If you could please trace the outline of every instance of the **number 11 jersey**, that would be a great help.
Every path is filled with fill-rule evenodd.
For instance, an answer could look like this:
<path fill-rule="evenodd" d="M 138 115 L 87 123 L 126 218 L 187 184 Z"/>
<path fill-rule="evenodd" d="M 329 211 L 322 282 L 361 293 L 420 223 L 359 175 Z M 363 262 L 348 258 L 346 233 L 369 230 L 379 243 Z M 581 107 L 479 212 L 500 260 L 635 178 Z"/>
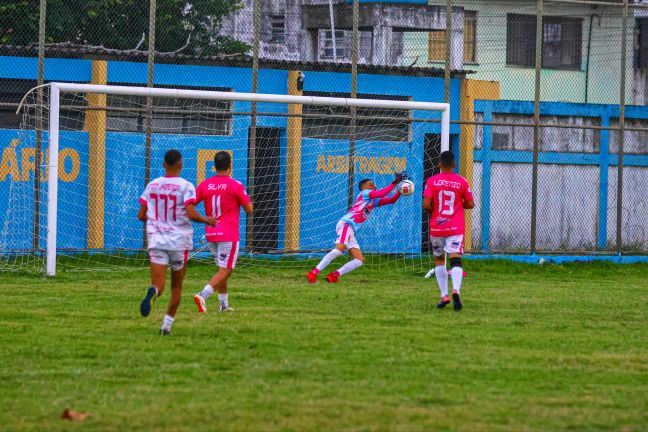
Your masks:
<path fill-rule="evenodd" d="M 226 175 L 215 175 L 205 180 L 198 185 L 196 192 L 196 203 L 204 202 L 206 214 L 216 219 L 216 226 L 206 226 L 206 238 L 208 242 L 234 242 L 239 241 L 239 230 L 240 208 L 248 204 L 250 199 L 245 190 L 245 187 L 239 182 Z"/>
<path fill-rule="evenodd" d="M 186 211 L 186 204 L 195 203 L 195 188 L 190 182 L 180 177 L 164 177 L 157 178 L 149 183 L 139 199 L 139 203 L 147 207 L 147 229 L 148 249 L 175 250 L 191 250 L 193 245 L 193 228 Z"/>
<path fill-rule="evenodd" d="M 474 200 L 472 194 L 469 184 L 466 179 L 459 175 L 454 173 L 440 173 L 429 178 L 426 183 L 423 196 L 432 198 L 432 205 L 433 211 L 430 217 L 430 235 L 434 237 L 446 237 L 454 235 L 463 235 L 465 230 L 464 215 L 464 201 Z"/>

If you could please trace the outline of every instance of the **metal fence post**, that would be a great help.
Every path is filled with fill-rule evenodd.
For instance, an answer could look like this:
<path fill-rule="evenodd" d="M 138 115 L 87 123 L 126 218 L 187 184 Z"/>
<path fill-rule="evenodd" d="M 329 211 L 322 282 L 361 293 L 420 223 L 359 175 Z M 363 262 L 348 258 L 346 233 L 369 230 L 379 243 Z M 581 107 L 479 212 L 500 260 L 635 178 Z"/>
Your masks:
<path fill-rule="evenodd" d="M 444 82 L 444 102 L 449 104 L 450 98 L 450 88 L 451 66 L 451 58 L 452 52 L 451 48 L 452 38 L 452 0 L 446 0 L 446 15 L 445 38 L 445 59 Z"/>
<path fill-rule="evenodd" d="M 145 174 L 144 184 L 145 186 L 151 181 L 151 160 L 153 121 L 153 98 L 147 95 L 146 102 L 145 137 Z M 149 29 L 148 42 L 147 87 L 153 87 L 154 79 L 154 62 L 155 40 L 156 8 L 156 0 L 150 0 L 149 5 Z M 146 229 L 144 229 L 144 248 L 147 247 Z"/>
<path fill-rule="evenodd" d="M 622 219 L 623 215 L 623 169 L 625 120 L 626 68 L 627 30 L 628 8 L 628 0 L 624 0 L 623 4 L 621 45 L 621 66 L 620 89 L 619 112 L 619 129 L 617 187 L 617 202 L 616 215 L 617 219 L 616 234 L 616 240 L 617 252 L 621 254 L 623 245 L 622 233 L 623 223 Z"/>
<path fill-rule="evenodd" d="M 40 197 L 42 141 L 43 119 L 43 88 L 38 88 L 37 93 L 37 112 L 35 128 L 36 128 L 36 137 L 34 161 L 34 202 L 33 225 L 33 234 L 32 247 L 34 252 L 38 251 L 39 247 L 40 215 Z M 39 9 L 38 59 L 37 84 L 39 86 L 44 83 L 44 66 L 45 46 L 46 24 L 46 0 L 40 0 Z"/>
<path fill-rule="evenodd" d="M 248 194 L 254 201 L 255 195 L 255 181 L 256 161 L 255 157 L 257 134 L 257 106 L 256 102 L 252 102 L 248 145 Z M 258 73 L 259 65 L 260 43 L 261 11 L 261 0 L 254 0 L 253 9 L 253 57 L 252 72 L 251 93 L 258 93 Z M 254 214 L 247 215 L 246 230 L 246 246 L 249 251 L 252 251 L 254 239 Z"/>
<path fill-rule="evenodd" d="M 353 206 L 354 196 L 355 172 L 355 151 L 357 112 L 356 107 L 350 107 L 350 116 L 349 151 L 348 174 L 349 178 L 348 183 L 348 207 Z M 351 76 L 351 98 L 357 98 L 357 69 L 359 42 L 359 0 L 353 0 L 353 7 L 352 30 Z"/>
<path fill-rule="evenodd" d="M 530 253 L 535 253 L 537 245 L 537 209 L 538 187 L 538 162 L 540 134 L 540 106 L 541 84 L 540 80 L 541 74 L 542 59 L 543 11 L 544 5 L 542 0 L 537 1 L 535 56 L 535 91 L 534 114 L 533 150 L 532 173 L 531 219 Z"/>

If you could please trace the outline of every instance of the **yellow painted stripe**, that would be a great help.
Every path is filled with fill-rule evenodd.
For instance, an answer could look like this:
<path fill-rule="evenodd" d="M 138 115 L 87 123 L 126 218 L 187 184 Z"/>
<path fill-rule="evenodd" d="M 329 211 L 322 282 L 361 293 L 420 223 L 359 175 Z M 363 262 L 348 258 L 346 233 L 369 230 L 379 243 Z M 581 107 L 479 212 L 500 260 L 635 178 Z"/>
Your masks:
<path fill-rule="evenodd" d="M 300 213 L 301 173 L 301 151 L 302 129 L 302 117 L 289 117 L 287 134 L 288 138 L 287 161 L 286 210 L 285 249 L 297 251 L 300 247 Z M 299 76 L 299 71 L 288 71 L 288 94 L 293 95 L 301 95 L 304 93 L 297 89 L 297 80 Z M 302 104 L 290 104 L 288 107 L 289 114 L 302 114 Z"/>
<path fill-rule="evenodd" d="M 499 82 L 475 80 L 462 80 L 461 85 L 460 119 L 463 121 L 474 121 L 474 100 L 500 100 L 500 86 Z M 460 174 L 467 179 L 471 186 L 473 185 L 474 155 L 474 125 L 466 124 L 461 125 L 460 146 Z M 465 217 L 465 226 L 464 249 L 470 251 L 472 248 L 472 241 L 471 237 L 472 229 L 472 216 L 471 212 L 466 212 Z"/>
<path fill-rule="evenodd" d="M 85 128 L 89 135 L 88 178 L 88 249 L 100 249 L 104 247 L 104 210 L 106 135 L 106 110 L 96 110 L 86 110 L 86 117 Z M 92 61 L 92 84 L 107 84 L 107 63 L 103 61 Z M 93 107 L 106 108 L 107 100 L 106 94 L 89 94 L 87 98 L 89 106 Z"/>

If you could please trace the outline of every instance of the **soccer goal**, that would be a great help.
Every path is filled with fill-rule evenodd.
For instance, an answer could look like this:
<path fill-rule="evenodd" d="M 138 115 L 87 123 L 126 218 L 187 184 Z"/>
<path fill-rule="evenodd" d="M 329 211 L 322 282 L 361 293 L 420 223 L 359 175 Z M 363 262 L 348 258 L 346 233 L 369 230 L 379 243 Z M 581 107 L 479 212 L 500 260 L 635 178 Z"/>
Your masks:
<path fill-rule="evenodd" d="M 26 270 L 55 275 L 57 269 L 90 270 L 137 268 L 147 264 L 145 226 L 137 220 L 138 199 L 148 181 L 164 174 L 161 158 L 166 150 L 176 148 L 183 154 L 183 177 L 195 184 L 214 174 L 213 157 L 220 150 L 232 152 L 234 178 L 245 184 L 256 208 L 251 218 L 241 214 L 241 265 L 303 266 L 299 259 L 316 258 L 333 247 L 336 223 L 359 193 L 358 182 L 368 177 L 380 188 L 392 182 L 396 171 L 407 171 L 416 188 L 416 194 L 399 199 L 396 204 L 375 209 L 357 236 L 368 264 L 423 259 L 425 231 L 420 202 L 424 179 L 433 173 L 438 154 L 449 147 L 450 105 L 442 103 L 411 101 L 409 97 L 370 95 L 323 94 L 315 92 L 293 95 L 239 93 L 225 89 L 218 91 L 61 83 L 52 83 L 28 92 L 21 105 L 23 127 L 3 152 L 3 173 L 8 180 L 7 197 L 0 237 L 0 270 Z M 211 260 L 204 238 L 204 227 L 195 225 L 193 260 Z"/>

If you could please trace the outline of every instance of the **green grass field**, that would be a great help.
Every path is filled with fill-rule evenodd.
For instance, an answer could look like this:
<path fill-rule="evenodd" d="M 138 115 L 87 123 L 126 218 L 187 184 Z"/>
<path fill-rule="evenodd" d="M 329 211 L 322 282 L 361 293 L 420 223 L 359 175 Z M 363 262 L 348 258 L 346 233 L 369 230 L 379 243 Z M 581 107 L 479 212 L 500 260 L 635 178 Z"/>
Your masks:
<path fill-rule="evenodd" d="M 230 285 L 233 314 L 196 314 L 191 297 L 205 282 L 214 268 L 190 263 L 182 303 L 170 338 L 157 335 L 168 297 L 167 291 L 148 318 L 139 317 L 138 307 L 148 282 L 147 268 L 116 272 L 66 272 L 54 279 L 0 273 L 0 430 L 325 430 L 385 430 L 408 431 L 455 430 L 648 430 L 648 266 L 592 264 L 532 266 L 502 262 L 466 262 L 469 277 L 463 286 L 464 311 L 435 310 L 439 293 L 433 280 L 423 280 L 421 271 L 362 268 L 336 285 L 304 283 L 305 269 L 238 268 Z M 58 418 L 65 407 L 90 412 L 85 422 L 69 422 Z M 208 304 L 215 310 L 216 298 Z"/>

